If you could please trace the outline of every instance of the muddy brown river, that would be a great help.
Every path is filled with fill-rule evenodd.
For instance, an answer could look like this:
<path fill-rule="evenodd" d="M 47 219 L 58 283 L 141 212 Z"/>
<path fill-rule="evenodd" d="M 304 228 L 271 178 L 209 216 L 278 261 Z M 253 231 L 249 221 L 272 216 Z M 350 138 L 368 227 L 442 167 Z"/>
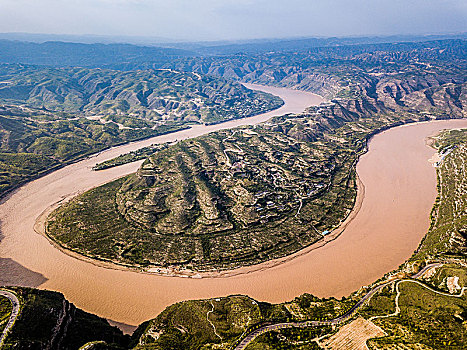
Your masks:
<path fill-rule="evenodd" d="M 428 160 L 435 152 L 425 144 L 426 137 L 446 128 L 467 127 L 467 120 L 438 121 L 394 128 L 375 136 L 370 143 L 369 152 L 362 156 L 356 168 L 365 190 L 360 210 L 338 238 L 317 249 L 311 249 L 281 263 L 265 264 L 238 270 L 230 276 L 197 279 L 193 278 L 158 276 L 131 271 L 106 268 L 72 257 L 55 248 L 48 240 L 34 231 L 35 222 L 45 210 L 62 198 L 104 183 L 136 170 L 141 162 L 134 163 L 98 172 L 91 171 L 93 164 L 153 143 L 184 139 L 220 129 L 262 122 L 275 115 L 301 112 L 308 106 L 321 103 L 322 99 L 315 95 L 294 90 L 256 86 L 255 88 L 273 93 L 283 98 L 286 104 L 278 110 L 253 117 L 210 126 L 199 126 L 179 132 L 109 149 L 96 156 L 63 168 L 25 185 L 6 198 L 0 205 L 1 234 L 0 251 L 0 284 L 23 285 L 58 291 L 78 307 L 109 319 L 131 325 L 136 325 L 143 321 L 154 317 L 167 306 L 180 300 L 216 297 L 234 294 L 247 294 L 256 299 L 273 302 L 289 300 L 305 291 L 320 296 L 343 296 L 373 281 L 399 265 L 411 255 L 429 226 L 429 214 L 436 195 L 436 172 Z"/>

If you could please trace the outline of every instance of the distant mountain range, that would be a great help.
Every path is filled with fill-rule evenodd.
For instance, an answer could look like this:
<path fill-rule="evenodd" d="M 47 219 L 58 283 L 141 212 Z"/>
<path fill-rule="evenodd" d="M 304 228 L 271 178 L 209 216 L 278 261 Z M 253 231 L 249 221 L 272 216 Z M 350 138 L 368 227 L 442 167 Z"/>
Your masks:
<path fill-rule="evenodd" d="M 185 40 L 154 36 L 105 35 L 85 34 L 86 35 L 66 34 L 58 34 L 15 32 L 8 32 L 6 33 L 0 33 L 0 40 L 11 40 L 38 43 L 54 41 L 89 44 L 125 44 L 179 48 L 196 51 L 202 48 L 218 48 L 223 47 L 229 50 L 234 47 L 252 49 L 256 50 L 260 47 L 274 46 L 274 50 L 287 47 L 297 49 L 300 45 L 313 46 L 320 46 L 345 45 L 371 43 L 396 42 L 409 42 L 433 40 L 456 39 L 466 39 L 467 33 L 434 34 L 375 36 L 324 37 L 312 37 L 304 36 L 300 37 L 278 38 L 245 39 L 231 40 L 199 41 L 189 41 Z"/>
<path fill-rule="evenodd" d="M 70 43 L 55 41 L 40 43 L 23 42 L 19 41 L 0 40 L 0 63 L 16 63 L 31 64 L 63 67 L 68 66 L 93 67 L 101 67 L 131 62 L 135 63 L 149 61 L 162 64 L 177 58 L 196 55 L 195 53 L 180 49 L 164 48 L 132 45 L 128 44 L 92 44 Z"/>
<path fill-rule="evenodd" d="M 180 59 L 189 57 L 218 56 L 245 54 L 251 55 L 268 53 L 289 52 L 305 52 L 322 48 L 329 48 L 373 45 L 441 40 L 467 40 L 467 33 L 439 35 L 428 35 L 373 37 L 321 38 L 279 39 L 267 39 L 244 41 L 230 41 L 183 43 L 161 43 L 159 38 L 81 36 L 62 36 L 16 33 L 0 33 L 0 63 L 18 63 L 57 66 L 104 67 L 118 69 L 137 69 L 141 66 L 163 66 Z M 139 45 L 130 44 L 126 42 L 134 42 Z"/>
<path fill-rule="evenodd" d="M 137 45 L 155 45 L 163 43 L 174 42 L 174 43 L 179 42 L 176 40 L 162 37 L 146 36 L 118 36 L 87 34 L 83 35 L 69 34 L 56 34 L 38 33 L 16 32 L 9 32 L 5 33 L 0 33 L 0 40 L 12 40 L 29 42 L 40 43 L 51 41 L 56 41 L 77 43 L 90 44 L 102 44 L 123 43 Z"/>
<path fill-rule="evenodd" d="M 440 40 L 467 39 L 467 33 L 459 33 L 461 34 L 441 35 L 404 35 L 382 36 L 352 37 L 305 38 L 261 40 L 227 43 L 229 42 L 221 42 L 217 44 L 204 43 L 199 48 L 189 43 L 182 43 L 169 46 L 171 47 L 190 50 L 203 55 L 227 55 L 243 53 L 244 54 L 258 54 L 274 52 L 292 52 L 307 51 L 314 48 L 320 48 L 342 46 L 392 43 L 413 42 L 418 42 Z"/>

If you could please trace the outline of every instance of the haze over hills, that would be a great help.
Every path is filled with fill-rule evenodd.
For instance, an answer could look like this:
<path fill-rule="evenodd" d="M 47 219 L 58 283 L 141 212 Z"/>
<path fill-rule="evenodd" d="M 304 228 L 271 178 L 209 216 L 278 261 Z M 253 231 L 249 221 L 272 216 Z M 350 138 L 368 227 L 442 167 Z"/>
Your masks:
<path fill-rule="evenodd" d="M 467 33 L 457 33 L 459 34 L 429 35 L 404 35 L 382 36 L 347 37 L 299 38 L 267 39 L 253 41 L 216 43 L 202 43 L 200 48 L 192 47 L 197 44 L 181 43 L 168 46 L 194 50 L 202 55 L 220 55 L 245 54 L 256 54 L 278 52 L 295 52 L 306 51 L 316 48 L 356 45 L 378 44 L 391 43 L 432 41 L 438 40 L 457 39 L 467 39 Z"/>
<path fill-rule="evenodd" d="M 65 42 L 87 44 L 122 44 L 145 45 L 154 45 L 172 42 L 175 43 L 179 40 L 173 40 L 168 38 L 147 36 L 115 36 L 91 34 L 86 35 L 68 34 L 26 33 L 28 32 L 7 32 L 5 33 L 0 33 L 0 40 L 6 40 L 19 41 L 35 43 L 42 43 L 51 41 L 56 42 Z"/>
<path fill-rule="evenodd" d="M 361 51 L 363 46 L 373 51 L 377 46 L 364 46 L 370 44 L 387 44 L 409 42 L 420 42 L 446 40 L 465 39 L 467 34 L 462 33 L 458 34 L 447 35 L 402 36 L 363 37 L 278 39 L 266 39 L 251 41 L 228 42 L 160 43 L 156 46 L 146 44 L 146 46 L 134 45 L 131 38 L 126 41 L 98 40 L 90 44 L 63 41 L 57 40 L 61 37 L 50 40 L 27 40 L 27 34 L 20 36 L 21 40 L 10 40 L 12 35 L 0 34 L 0 63 L 10 63 L 36 64 L 54 66 L 62 66 L 101 67 L 135 69 L 148 64 L 158 67 L 169 64 L 174 60 L 185 57 L 248 54 L 254 54 L 286 52 L 327 51 L 319 48 L 345 47 L 353 45 L 358 46 Z M 351 53 L 357 52 L 358 48 L 354 48 Z M 404 46 L 400 46 L 395 50 L 401 50 Z"/>
<path fill-rule="evenodd" d="M 18 41 L 35 43 L 54 42 L 64 42 L 88 44 L 126 44 L 146 46 L 174 47 L 185 48 L 221 47 L 224 46 L 230 48 L 234 46 L 241 48 L 245 48 L 250 47 L 250 49 L 261 50 L 263 44 L 268 45 L 275 45 L 274 50 L 286 47 L 294 47 L 296 49 L 307 44 L 309 46 L 326 46 L 337 45 L 400 42 L 408 42 L 451 39 L 461 39 L 465 38 L 467 34 L 462 32 L 456 33 L 413 35 L 408 34 L 400 35 L 348 36 L 324 37 L 326 36 L 315 37 L 309 36 L 272 38 L 239 39 L 235 40 L 194 41 L 182 40 L 176 40 L 168 38 L 148 36 L 126 36 L 98 35 L 94 34 L 84 35 L 35 33 L 19 32 L 5 32 L 0 34 L 0 40 Z"/>
<path fill-rule="evenodd" d="M 193 55 L 190 51 L 179 49 L 139 46 L 127 44 L 86 44 L 63 42 L 58 41 L 41 43 L 36 43 L 4 40 L 0 40 L 0 62 L 5 63 L 13 63 L 34 64 L 65 67 L 66 66 L 99 67 L 125 63 L 128 62 L 145 62 L 149 59 L 156 63 L 162 64 L 181 56 L 188 56 Z"/>

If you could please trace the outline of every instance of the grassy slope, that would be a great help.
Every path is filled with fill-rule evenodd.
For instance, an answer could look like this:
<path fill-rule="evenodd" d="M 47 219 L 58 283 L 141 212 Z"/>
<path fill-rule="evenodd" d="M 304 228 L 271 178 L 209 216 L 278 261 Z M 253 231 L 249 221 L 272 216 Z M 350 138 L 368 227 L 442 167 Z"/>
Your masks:
<path fill-rule="evenodd" d="M 387 332 L 388 336 L 380 339 L 370 341 L 370 349 L 383 349 L 390 348 L 396 344 L 404 344 L 410 346 L 426 346 L 433 349 L 462 349 L 467 339 L 465 321 L 467 314 L 467 299 L 448 296 L 439 295 L 415 283 L 400 283 L 399 288 L 400 292 L 399 303 L 402 312 L 397 316 L 381 319 L 376 319 L 374 322 Z M 370 303 L 370 307 L 378 303 L 382 304 L 379 308 L 375 307 L 371 314 L 388 314 L 394 312 L 394 300 L 387 300 L 387 304 L 382 301 L 382 297 L 378 296 Z"/>
<path fill-rule="evenodd" d="M 316 317 L 325 318 L 340 315 L 354 302 L 350 300 L 340 302 L 334 299 L 321 300 L 310 295 L 304 295 L 288 303 L 274 305 L 267 303 L 258 302 L 246 296 L 235 296 L 206 300 L 188 301 L 175 304 L 169 307 L 156 318 L 141 325 L 132 337 L 137 349 L 227 349 L 234 345 L 236 340 L 246 331 L 252 330 L 259 325 L 269 322 L 284 322 Z M 283 332 L 289 334 L 296 339 L 303 339 L 323 334 L 331 330 L 323 326 L 323 328 L 308 330 L 297 332 L 291 329 Z M 263 347 L 277 339 L 273 336 L 265 338 L 265 344 L 261 343 Z M 213 324 L 218 334 L 214 332 Z M 208 316 L 212 324 L 207 321 Z"/>
<path fill-rule="evenodd" d="M 8 321 L 12 311 L 12 307 L 11 303 L 9 299 L 2 296 L 0 296 L 0 333 L 2 332 Z"/>
<path fill-rule="evenodd" d="M 167 147 L 167 144 L 160 144 L 158 145 L 154 145 L 138 149 L 139 150 L 129 152 L 103 162 L 97 164 L 93 168 L 94 171 L 102 170 L 130 163 L 147 158 L 153 154 L 157 151 L 163 149 Z"/>
<path fill-rule="evenodd" d="M 283 102 L 278 98 L 268 94 L 247 89 L 238 83 L 215 77 L 169 70 L 154 70 L 121 72 L 113 70 L 77 68 L 48 68 L 39 66 L 7 65 L 0 65 L 0 101 L 24 103 L 37 108 L 45 107 L 49 110 L 90 115 L 99 115 L 128 127 L 140 127 L 149 123 L 153 126 L 169 125 L 175 122 L 199 122 L 214 123 L 248 116 L 279 107 Z"/>
<path fill-rule="evenodd" d="M 129 338 L 123 335 L 117 328 L 110 326 L 106 320 L 78 309 L 64 299 L 63 295 L 59 293 L 32 289 L 15 287 L 14 290 L 19 298 L 21 306 L 20 314 L 5 341 L 3 349 L 16 349 L 21 348 L 42 349 L 48 346 L 53 349 L 77 349 L 89 341 L 104 341 L 119 348 L 125 348 Z"/>
<path fill-rule="evenodd" d="M 466 249 L 465 243 L 467 238 L 467 213 L 465 209 L 467 206 L 467 198 L 466 194 L 467 188 L 466 182 L 467 144 L 467 132 L 465 129 L 444 132 L 438 137 L 435 140 L 434 146 L 438 148 L 441 153 L 447 154 L 440 167 L 437 168 L 438 182 L 438 195 L 432 213 L 432 221 L 429 234 L 425 237 L 417 253 L 412 258 L 412 260 L 418 260 L 429 257 L 434 258 L 448 254 L 455 256 L 459 255 L 465 257 Z"/>
<path fill-rule="evenodd" d="M 156 135 L 158 131 L 147 129 L 134 130 L 130 129 L 120 130 L 116 124 L 103 124 L 83 118 L 75 118 L 71 115 L 52 112 L 27 107 L 21 108 L 13 106 L 0 107 L 0 136 L 2 140 L 0 147 L 0 195 L 22 183 L 57 167 L 114 145 Z M 180 127 L 174 127 L 174 131 Z"/>

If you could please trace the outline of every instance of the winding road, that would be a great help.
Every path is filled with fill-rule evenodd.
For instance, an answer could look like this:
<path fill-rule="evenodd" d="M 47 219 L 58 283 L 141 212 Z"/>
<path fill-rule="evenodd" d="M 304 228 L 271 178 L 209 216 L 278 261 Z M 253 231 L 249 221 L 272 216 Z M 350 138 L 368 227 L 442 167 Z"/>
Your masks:
<path fill-rule="evenodd" d="M 386 318 L 396 316 L 400 313 L 399 300 L 401 293 L 399 289 L 399 285 L 406 282 L 413 283 L 417 284 L 425 288 L 434 293 L 439 295 L 459 298 L 463 296 L 465 291 L 467 287 L 463 287 L 458 295 L 441 292 L 437 291 L 422 283 L 416 280 L 410 279 L 403 279 L 405 280 L 401 280 L 397 281 L 396 286 L 395 286 L 397 294 L 396 293 L 395 304 L 395 312 L 390 314 L 378 316 L 373 316 L 368 319 L 370 321 L 380 318 Z"/>
<path fill-rule="evenodd" d="M 441 266 L 441 263 L 433 263 L 427 265 L 417 273 L 412 276 L 413 279 L 407 279 L 401 280 L 393 279 L 389 279 L 385 282 L 374 287 L 366 294 L 350 309 L 342 315 L 336 318 L 326 321 L 315 321 L 289 322 L 272 324 L 263 326 L 247 334 L 242 340 L 233 350 L 243 350 L 258 336 L 265 333 L 276 330 L 290 328 L 301 328 L 337 325 L 345 321 L 354 315 L 354 313 L 378 291 L 390 284 L 398 280 L 396 287 L 402 282 L 414 282 L 419 284 L 438 294 L 447 295 L 446 293 L 441 293 L 434 290 L 415 280 L 412 280 L 422 277 L 430 268 Z M 396 314 L 386 315 L 387 317 L 399 314 L 398 311 L 397 299 L 396 300 Z M 463 295 L 465 287 L 462 290 L 460 295 L 449 295 L 449 296 L 459 297 Z"/>
<path fill-rule="evenodd" d="M 4 289 L 0 289 L 0 295 L 9 299 L 12 305 L 12 311 L 9 320 L 2 333 L 0 339 L 0 348 L 1 348 L 9 330 L 10 330 L 16 320 L 17 317 L 19 313 L 20 305 L 19 301 L 15 294 L 9 291 Z"/>
<path fill-rule="evenodd" d="M 209 318 L 209 315 L 213 312 L 215 308 L 213 303 L 212 300 L 210 301 L 212 308 L 211 310 L 207 312 L 207 320 L 211 325 L 213 328 L 214 333 L 222 342 L 222 337 L 218 334 L 215 326 L 211 321 Z"/>

